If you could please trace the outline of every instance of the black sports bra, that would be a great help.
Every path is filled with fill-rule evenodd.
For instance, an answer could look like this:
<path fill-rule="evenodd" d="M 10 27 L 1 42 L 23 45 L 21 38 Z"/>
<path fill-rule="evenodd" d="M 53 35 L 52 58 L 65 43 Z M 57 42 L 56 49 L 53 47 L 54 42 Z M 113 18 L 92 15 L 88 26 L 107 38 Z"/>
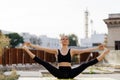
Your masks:
<path fill-rule="evenodd" d="M 71 62 L 71 60 L 70 49 L 69 49 L 67 54 L 66 55 L 62 55 L 59 49 L 58 50 L 58 56 L 57 56 L 59 64 L 61 62 Z"/>

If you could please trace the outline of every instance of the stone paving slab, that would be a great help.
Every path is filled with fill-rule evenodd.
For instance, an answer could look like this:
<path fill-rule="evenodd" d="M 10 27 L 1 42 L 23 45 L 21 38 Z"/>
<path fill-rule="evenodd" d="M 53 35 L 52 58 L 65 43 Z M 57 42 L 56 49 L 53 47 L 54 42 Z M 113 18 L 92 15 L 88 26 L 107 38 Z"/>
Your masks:
<path fill-rule="evenodd" d="M 67 80 L 65 79 L 58 79 L 51 77 L 46 77 L 40 78 L 42 77 L 21 77 L 17 80 Z M 116 80 L 118 79 L 108 78 L 77 78 L 73 79 L 66 79 L 69 80 Z"/>
<path fill-rule="evenodd" d="M 20 77 L 42 77 L 42 75 L 40 71 L 17 71 L 17 75 L 20 75 Z M 11 71 L 3 73 L 6 75 L 10 75 L 11 73 Z"/>
<path fill-rule="evenodd" d="M 31 76 L 36 77 L 42 77 L 42 76 L 41 72 L 37 71 L 39 72 L 33 71 L 24 71 L 20 72 L 16 72 L 22 77 L 33 77 Z"/>

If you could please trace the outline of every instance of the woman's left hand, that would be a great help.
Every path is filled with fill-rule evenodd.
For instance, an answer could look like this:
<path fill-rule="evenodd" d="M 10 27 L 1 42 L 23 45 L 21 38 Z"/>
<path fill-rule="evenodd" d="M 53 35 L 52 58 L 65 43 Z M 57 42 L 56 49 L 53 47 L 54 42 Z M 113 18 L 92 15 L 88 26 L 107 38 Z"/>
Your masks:
<path fill-rule="evenodd" d="M 98 47 L 99 50 L 104 50 L 105 46 L 104 44 L 100 44 Z"/>

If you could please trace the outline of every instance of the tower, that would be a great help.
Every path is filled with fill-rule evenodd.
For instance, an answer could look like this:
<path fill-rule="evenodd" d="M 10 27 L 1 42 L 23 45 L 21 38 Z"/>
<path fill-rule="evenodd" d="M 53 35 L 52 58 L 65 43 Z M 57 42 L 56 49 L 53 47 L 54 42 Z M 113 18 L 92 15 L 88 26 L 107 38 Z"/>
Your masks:
<path fill-rule="evenodd" d="M 120 50 L 120 36 L 119 38 L 120 32 L 120 13 L 118 14 L 109 14 L 109 18 L 108 19 L 104 19 L 104 21 L 107 25 L 108 29 L 108 41 L 107 45 L 109 48 L 115 50 L 113 49 L 118 50 Z"/>
<path fill-rule="evenodd" d="M 86 10 L 85 13 L 85 38 L 88 38 L 88 10 Z"/>

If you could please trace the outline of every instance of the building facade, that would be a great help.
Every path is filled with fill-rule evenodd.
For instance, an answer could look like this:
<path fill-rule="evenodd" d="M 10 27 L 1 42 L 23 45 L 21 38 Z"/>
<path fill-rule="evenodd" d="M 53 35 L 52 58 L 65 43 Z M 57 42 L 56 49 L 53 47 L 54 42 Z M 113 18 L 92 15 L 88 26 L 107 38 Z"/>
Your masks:
<path fill-rule="evenodd" d="M 34 44 L 39 45 L 43 47 L 55 48 L 59 48 L 60 46 L 59 41 L 60 40 L 56 38 L 52 38 L 45 36 L 47 35 L 39 35 L 41 36 L 32 35 L 28 33 L 22 33 L 21 35 L 24 39 L 25 42 L 30 42 Z"/>
<path fill-rule="evenodd" d="M 99 34 L 96 33 L 92 34 L 90 38 L 81 39 L 81 47 L 90 47 L 97 46 L 101 43 L 104 43 L 106 35 L 107 34 Z"/>
<path fill-rule="evenodd" d="M 41 41 L 41 46 L 45 47 L 56 48 L 60 48 L 60 44 L 59 39 L 55 38 L 51 38 L 44 35 L 43 36 L 39 36 L 39 38 Z"/>
<path fill-rule="evenodd" d="M 108 28 L 108 41 L 107 45 L 110 49 L 115 50 L 120 50 L 120 35 L 119 37 L 120 33 L 120 13 L 118 14 L 109 14 L 109 18 L 108 19 L 104 19 L 104 21 L 106 24 Z"/>

